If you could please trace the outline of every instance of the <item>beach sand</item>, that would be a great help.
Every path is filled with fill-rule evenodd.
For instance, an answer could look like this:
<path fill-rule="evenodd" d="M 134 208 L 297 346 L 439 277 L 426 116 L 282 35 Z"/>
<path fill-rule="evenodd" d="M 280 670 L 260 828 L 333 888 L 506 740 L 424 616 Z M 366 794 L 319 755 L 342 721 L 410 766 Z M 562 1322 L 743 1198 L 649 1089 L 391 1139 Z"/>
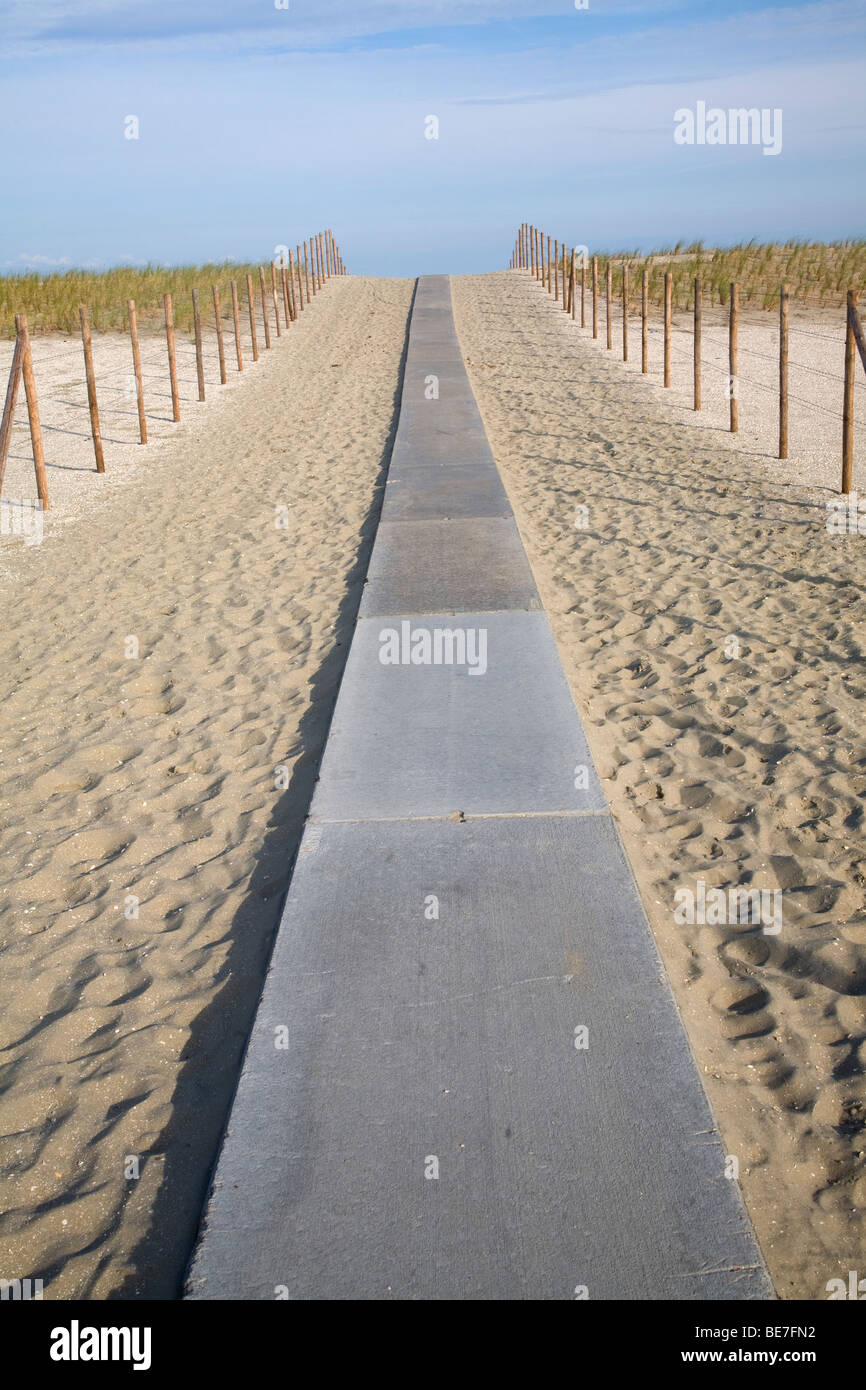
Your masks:
<path fill-rule="evenodd" d="M 819 342 L 815 363 L 837 377 L 812 383 L 829 414 L 805 407 L 791 420 L 792 458 L 783 466 L 771 456 L 776 427 L 774 395 L 755 389 L 740 398 L 743 432 L 737 442 L 724 435 L 725 397 L 702 420 L 687 409 L 688 354 L 675 394 L 661 389 L 658 338 L 650 380 L 640 378 L 639 325 L 627 367 L 580 329 L 528 275 L 507 272 L 453 280 L 457 327 L 473 385 L 580 711 L 725 1140 L 780 1296 L 825 1300 L 827 1281 L 862 1268 L 866 1250 L 866 858 L 862 827 L 866 748 L 863 730 L 866 536 L 827 534 L 825 503 L 840 483 L 841 340 L 800 339 L 797 357 Z M 746 885 L 782 892 L 782 929 L 775 935 L 747 923 L 691 926 L 674 921 L 676 890 L 698 891 L 698 879 L 708 887 Z M 825 315 L 814 331 L 832 333 Z M 859 462 L 854 483 L 866 484 Z"/>
<path fill-rule="evenodd" d="M 103 434 L 124 433 L 106 446 L 106 478 L 92 472 L 80 362 L 64 340 L 34 344 L 43 415 L 57 426 L 45 439 L 55 503 L 41 545 L 3 536 L 0 870 L 5 888 L 0 974 L 3 1097 L 0 1103 L 0 1276 L 44 1278 L 46 1298 L 175 1297 L 194 1234 L 313 784 L 359 602 L 395 420 L 413 281 L 334 279 L 278 344 L 224 391 L 209 385 L 207 403 L 197 405 L 186 345 L 183 421 L 167 423 L 163 349 L 149 341 L 154 446 L 135 445 L 135 402 L 123 401 Z M 30 488 L 22 398 L 8 480 L 14 497 Z M 97 382 L 113 351 L 123 372 L 128 343 L 97 342 Z M 50 373 L 51 357 L 71 365 L 69 381 Z"/>

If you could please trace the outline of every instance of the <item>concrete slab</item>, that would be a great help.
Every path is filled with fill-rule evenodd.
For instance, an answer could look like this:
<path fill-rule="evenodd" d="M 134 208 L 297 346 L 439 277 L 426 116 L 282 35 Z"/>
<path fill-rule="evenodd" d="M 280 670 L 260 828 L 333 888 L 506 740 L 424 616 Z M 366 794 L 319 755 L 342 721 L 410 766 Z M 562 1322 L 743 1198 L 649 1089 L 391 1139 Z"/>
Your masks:
<path fill-rule="evenodd" d="M 450 309 L 419 308 L 415 307 L 409 341 L 428 350 L 439 345 L 446 347 L 460 358 L 462 351 L 453 321 L 453 316 Z"/>
<path fill-rule="evenodd" d="M 477 405 L 470 387 L 463 362 L 458 356 L 451 360 L 410 349 L 406 361 L 401 402 L 401 418 L 403 407 L 422 406 L 426 414 L 431 416 L 437 412 L 445 414 L 451 406 L 477 410 Z M 438 397 L 431 396 L 431 392 L 438 392 Z"/>
<path fill-rule="evenodd" d="M 605 802 L 544 612 L 487 612 L 362 619 L 357 625 L 337 702 L 311 810 L 313 820 L 331 820 L 436 816 L 452 814 L 567 812 L 603 809 Z M 468 664 L 386 665 L 379 659 L 386 646 L 382 633 L 395 632 L 402 641 L 404 621 L 410 634 L 446 630 L 485 635 L 486 673 L 471 676 Z M 586 786 L 575 786 L 577 766 L 586 768 Z"/>
<path fill-rule="evenodd" d="M 477 465 L 469 463 L 450 470 L 444 475 L 442 465 L 389 475 L 385 490 L 381 516 L 381 523 L 464 517 L 512 516 L 510 504 L 498 473 L 485 464 Z"/>
<path fill-rule="evenodd" d="M 407 411 L 395 440 L 389 475 L 429 469 L 441 466 L 452 467 L 470 463 L 477 465 L 486 464 L 494 472 L 495 466 L 483 425 L 474 405 L 458 409 L 452 404 L 447 411 L 439 411 L 417 406 Z"/>
<path fill-rule="evenodd" d="M 468 607 L 475 611 L 521 609 L 534 610 L 542 606 L 516 525 L 510 516 L 473 518 L 415 521 L 396 525 L 382 518 L 378 529 L 360 611 L 361 617 L 459 612 Z"/>
<path fill-rule="evenodd" d="M 291 1299 L 572 1300 L 579 1285 L 597 1299 L 745 1300 L 771 1297 L 736 1185 L 724 1178 L 725 1156 L 609 816 L 326 826 L 307 831 L 237 1096 L 188 1292 L 191 1299 L 272 1300 L 281 1285 Z M 438 900 L 438 918 L 429 920 L 431 894 Z"/>
<path fill-rule="evenodd" d="M 452 300 L 450 282 L 450 277 L 446 275 L 431 275 L 418 278 L 413 309 L 444 309 L 450 314 L 452 310 Z"/>

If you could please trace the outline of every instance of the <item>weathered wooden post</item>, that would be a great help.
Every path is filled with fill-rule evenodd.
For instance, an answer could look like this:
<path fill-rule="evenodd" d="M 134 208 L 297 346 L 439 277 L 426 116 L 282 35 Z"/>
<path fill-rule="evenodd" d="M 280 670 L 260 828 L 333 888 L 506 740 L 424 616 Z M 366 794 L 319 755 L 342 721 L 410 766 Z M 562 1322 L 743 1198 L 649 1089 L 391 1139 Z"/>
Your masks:
<path fill-rule="evenodd" d="M 230 283 L 232 299 L 233 325 L 235 342 L 237 366 L 238 373 L 243 371 L 243 361 L 239 317 L 239 305 L 236 281 L 232 280 Z"/>
<path fill-rule="evenodd" d="M 128 302 L 128 312 L 133 362 L 133 367 L 136 383 L 137 409 L 139 425 L 140 443 L 147 444 L 147 432 L 143 390 L 143 386 L 139 340 L 138 335 L 136 309 L 134 302 L 131 298 Z"/>
<path fill-rule="evenodd" d="M 782 284 L 780 292 L 780 345 L 779 368 L 779 460 L 788 459 L 788 354 L 789 332 L 789 288 L 787 284 Z"/>
<path fill-rule="evenodd" d="M 164 304 L 165 324 L 172 400 L 173 420 L 178 423 L 180 419 L 180 408 L 177 378 L 172 299 L 171 294 L 167 292 L 164 296 Z"/>
<path fill-rule="evenodd" d="M 732 283 L 730 287 L 729 357 L 730 432 L 738 433 L 738 380 L 737 376 L 738 336 L 738 303 L 739 287 L 737 283 Z"/>
<path fill-rule="evenodd" d="M 16 334 L 22 339 L 21 365 L 27 406 L 38 498 L 41 502 L 43 511 L 48 510 L 50 506 L 38 403 L 26 315 L 18 313 L 15 317 Z"/>
<path fill-rule="evenodd" d="M 198 291 L 193 288 L 192 295 L 197 376 L 198 386 L 198 398 L 201 403 L 205 400 L 205 388 L 201 322 Z"/>
<path fill-rule="evenodd" d="M 701 359 L 702 337 L 702 307 L 700 278 L 694 277 L 694 325 L 693 358 L 693 379 L 694 393 L 693 408 L 696 412 L 701 410 Z"/>

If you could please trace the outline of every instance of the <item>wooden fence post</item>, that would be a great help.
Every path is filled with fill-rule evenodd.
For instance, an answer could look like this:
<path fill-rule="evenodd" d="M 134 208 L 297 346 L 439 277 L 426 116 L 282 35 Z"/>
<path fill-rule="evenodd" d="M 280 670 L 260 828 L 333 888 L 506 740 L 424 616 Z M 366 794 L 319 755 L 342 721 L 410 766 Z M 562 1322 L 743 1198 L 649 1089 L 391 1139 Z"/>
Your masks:
<path fill-rule="evenodd" d="M 293 255 L 290 249 L 288 255 L 288 266 L 286 270 L 286 282 L 288 286 L 291 317 L 293 322 L 297 321 L 298 313 L 294 280 L 294 270 Z"/>
<path fill-rule="evenodd" d="M 280 275 L 283 299 L 284 316 L 287 330 L 290 326 L 293 319 L 289 289 L 285 256 L 281 254 Z"/>
<path fill-rule="evenodd" d="M 546 286 L 549 294 L 552 293 L 551 264 L 551 253 L 552 243 L 550 235 L 547 235 L 546 255 L 547 267 L 547 277 Z"/>
<path fill-rule="evenodd" d="M 305 239 L 304 246 L 304 268 L 306 287 L 306 296 L 308 305 L 311 299 L 310 282 L 310 268 L 308 242 Z"/>
<path fill-rule="evenodd" d="M 554 258 L 553 262 L 554 266 L 553 291 L 554 297 L 558 302 L 559 294 L 559 244 L 558 239 L 554 239 Z"/>
<path fill-rule="evenodd" d="M 598 339 L 598 260 L 597 256 L 593 256 L 592 261 L 592 335 L 593 339 Z"/>
<path fill-rule="evenodd" d="M 622 272 L 622 301 L 623 323 L 622 327 L 623 343 L 623 361 L 628 362 L 628 299 L 629 285 L 628 268 L 627 264 L 623 261 Z"/>
<path fill-rule="evenodd" d="M 26 315 L 19 314 L 15 316 L 16 333 L 22 338 L 22 373 L 24 381 L 38 498 L 42 502 L 42 511 L 47 511 L 50 506 L 36 388 L 32 364 L 32 357 Z"/>
<path fill-rule="evenodd" d="M 609 351 L 612 347 L 611 297 L 612 289 L 612 267 L 609 257 L 606 261 L 606 345 Z"/>
<path fill-rule="evenodd" d="M 577 301 L 576 294 L 576 252 L 573 248 L 572 252 L 570 274 L 570 290 L 571 312 L 572 322 L 576 321 L 576 305 Z"/>
<path fill-rule="evenodd" d="M 303 312 L 305 306 L 301 267 L 301 252 L 300 245 L 297 245 L 297 273 L 298 295 L 298 301 L 300 312 Z"/>
<path fill-rule="evenodd" d="M 779 460 L 788 459 L 788 357 L 789 335 L 789 285 L 783 284 L 780 291 L 780 346 L 779 369 Z"/>
<path fill-rule="evenodd" d="M 277 338 L 281 337 L 281 330 L 278 295 L 276 269 L 275 262 L 272 260 L 270 264 L 271 274 L 271 287 L 277 334 Z"/>
<path fill-rule="evenodd" d="M 80 306 L 80 322 L 85 364 L 86 380 L 91 429 L 97 472 L 104 473 L 105 469 L 98 409 L 93 361 L 89 311 L 85 306 Z"/>
<path fill-rule="evenodd" d="M 251 273 L 247 272 L 247 278 L 248 300 L 251 337 L 251 343 L 253 362 L 258 361 L 258 353 L 256 329 L 255 316 L 255 306 L 253 282 Z"/>
<path fill-rule="evenodd" d="M 738 433 L 738 402 L 737 393 L 738 389 L 737 370 L 738 336 L 738 297 L 739 287 L 737 283 L 732 283 L 730 287 L 729 359 L 730 428 L 730 432 Z"/>
<path fill-rule="evenodd" d="M 2 494 L 2 486 L 11 439 L 14 414 L 22 372 L 24 349 L 23 335 L 18 331 L 16 337 L 0 430 L 0 494 Z"/>
<path fill-rule="evenodd" d="M 265 339 L 265 345 L 266 349 L 270 349 L 271 345 L 269 321 L 269 317 L 267 307 L 267 292 L 264 272 L 264 268 L 260 266 L 259 271 L 262 305 L 262 316 Z"/>
<path fill-rule="evenodd" d="M 139 423 L 140 443 L 147 444 L 147 434 L 139 340 L 138 335 L 136 310 L 134 301 L 130 299 L 128 303 L 128 311 L 134 373 L 136 381 L 137 410 Z"/>
<path fill-rule="evenodd" d="M 172 300 L 171 293 L 164 294 L 164 304 L 165 322 L 172 400 L 173 420 L 178 423 L 180 419 L 180 406 L 177 379 Z"/>
<path fill-rule="evenodd" d="M 198 290 L 193 288 L 192 293 L 197 378 L 198 384 L 198 398 L 200 402 L 205 402 L 205 384 L 203 358 L 202 335 Z"/>
<path fill-rule="evenodd" d="M 854 291 L 848 290 L 846 300 L 846 335 L 843 402 L 843 459 L 841 493 L 848 494 L 852 491 L 853 483 L 854 396 L 855 345 L 855 319 L 858 297 Z"/>
<path fill-rule="evenodd" d="M 227 381 L 221 312 L 220 299 L 218 287 L 215 283 L 212 288 L 218 349 L 220 377 L 220 383 L 224 385 Z"/>
<path fill-rule="evenodd" d="M 665 273 L 664 292 L 664 387 L 671 387 L 671 330 L 672 306 L 672 272 L 668 271 Z"/>
<path fill-rule="evenodd" d="M 701 396 L 701 370 L 702 332 L 702 310 L 701 287 L 700 278 L 694 277 L 694 324 L 693 347 L 693 411 L 700 411 L 702 407 Z"/>
<path fill-rule="evenodd" d="M 648 374 L 648 270 L 645 265 L 642 272 L 641 303 L 641 374 Z"/>
<path fill-rule="evenodd" d="M 233 321 L 234 334 L 236 351 L 237 367 L 238 372 L 243 372 L 243 361 L 239 319 L 239 306 L 236 281 L 232 280 L 231 286 Z"/>
<path fill-rule="evenodd" d="M 584 250 L 581 253 L 581 327 L 586 328 L 585 304 L 586 292 L 586 254 Z"/>

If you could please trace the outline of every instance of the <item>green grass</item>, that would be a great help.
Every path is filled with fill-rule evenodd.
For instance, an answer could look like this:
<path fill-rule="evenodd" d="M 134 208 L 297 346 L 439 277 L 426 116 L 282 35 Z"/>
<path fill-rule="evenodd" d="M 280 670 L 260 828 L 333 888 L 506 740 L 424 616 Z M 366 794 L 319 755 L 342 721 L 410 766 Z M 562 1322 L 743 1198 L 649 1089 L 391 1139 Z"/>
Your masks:
<path fill-rule="evenodd" d="M 784 244 L 751 242 L 726 248 L 708 249 L 701 243 L 675 245 L 644 256 L 637 252 L 622 251 L 599 258 L 600 275 L 603 283 L 607 258 L 612 264 L 615 284 L 620 284 L 620 268 L 623 261 L 629 262 L 630 298 L 639 302 L 642 271 L 647 268 L 649 302 L 660 307 L 663 302 L 665 270 L 671 271 L 673 309 L 687 309 L 693 304 L 693 278 L 700 276 L 704 303 L 723 306 L 728 303 L 730 283 L 738 282 L 741 307 L 769 310 L 777 307 L 781 283 L 789 284 L 791 302 L 805 307 L 834 308 L 844 307 L 848 288 L 860 291 L 866 284 L 866 239 L 826 243 L 791 241 Z"/>
<path fill-rule="evenodd" d="M 242 314 L 246 308 L 246 275 L 251 273 L 257 300 L 260 294 L 259 266 L 225 263 L 178 267 L 149 266 L 142 269 L 120 268 L 98 273 L 78 271 L 47 275 L 29 274 L 0 277 L 0 337 L 15 337 L 14 314 L 26 313 L 30 333 L 79 332 L 79 309 L 82 304 L 89 308 L 94 332 L 128 329 L 127 301 L 133 299 L 140 330 L 159 329 L 164 325 L 163 295 L 171 292 L 175 325 L 182 332 L 192 332 L 193 323 L 191 291 L 198 288 L 203 321 L 213 319 L 212 286 L 218 286 L 223 318 L 231 318 L 231 279 L 237 282 Z M 270 289 L 270 270 L 266 264 L 266 283 Z M 280 274 L 277 285 L 281 295 Z"/>
<path fill-rule="evenodd" d="M 630 265 L 630 301 L 639 303 L 642 270 L 647 267 L 650 302 L 656 307 L 663 303 L 665 269 L 672 270 L 674 309 L 691 307 L 695 275 L 702 279 L 704 304 L 727 305 L 730 282 L 739 282 L 741 307 L 768 310 L 777 307 L 780 284 L 789 283 L 792 302 L 807 307 L 836 308 L 844 306 L 846 290 L 866 287 L 866 239 L 828 243 L 749 243 L 713 250 L 698 243 L 665 248 L 646 256 L 626 250 L 598 258 L 603 286 L 606 260 L 610 258 L 617 287 L 623 259 Z M 191 289 L 198 288 L 204 320 L 213 316 L 212 285 L 218 285 L 223 317 L 231 316 L 230 280 L 235 279 L 244 309 L 247 272 L 252 275 L 256 296 L 259 292 L 259 266 L 225 263 L 178 267 L 119 268 L 103 272 L 70 271 L 62 274 L 28 274 L 0 277 L 0 337 L 14 337 L 14 313 L 25 312 L 32 333 L 79 332 L 79 306 L 88 306 L 94 332 L 128 329 L 127 300 L 134 299 L 141 331 L 163 328 L 163 294 L 172 293 L 175 323 L 180 332 L 192 331 Z"/>

